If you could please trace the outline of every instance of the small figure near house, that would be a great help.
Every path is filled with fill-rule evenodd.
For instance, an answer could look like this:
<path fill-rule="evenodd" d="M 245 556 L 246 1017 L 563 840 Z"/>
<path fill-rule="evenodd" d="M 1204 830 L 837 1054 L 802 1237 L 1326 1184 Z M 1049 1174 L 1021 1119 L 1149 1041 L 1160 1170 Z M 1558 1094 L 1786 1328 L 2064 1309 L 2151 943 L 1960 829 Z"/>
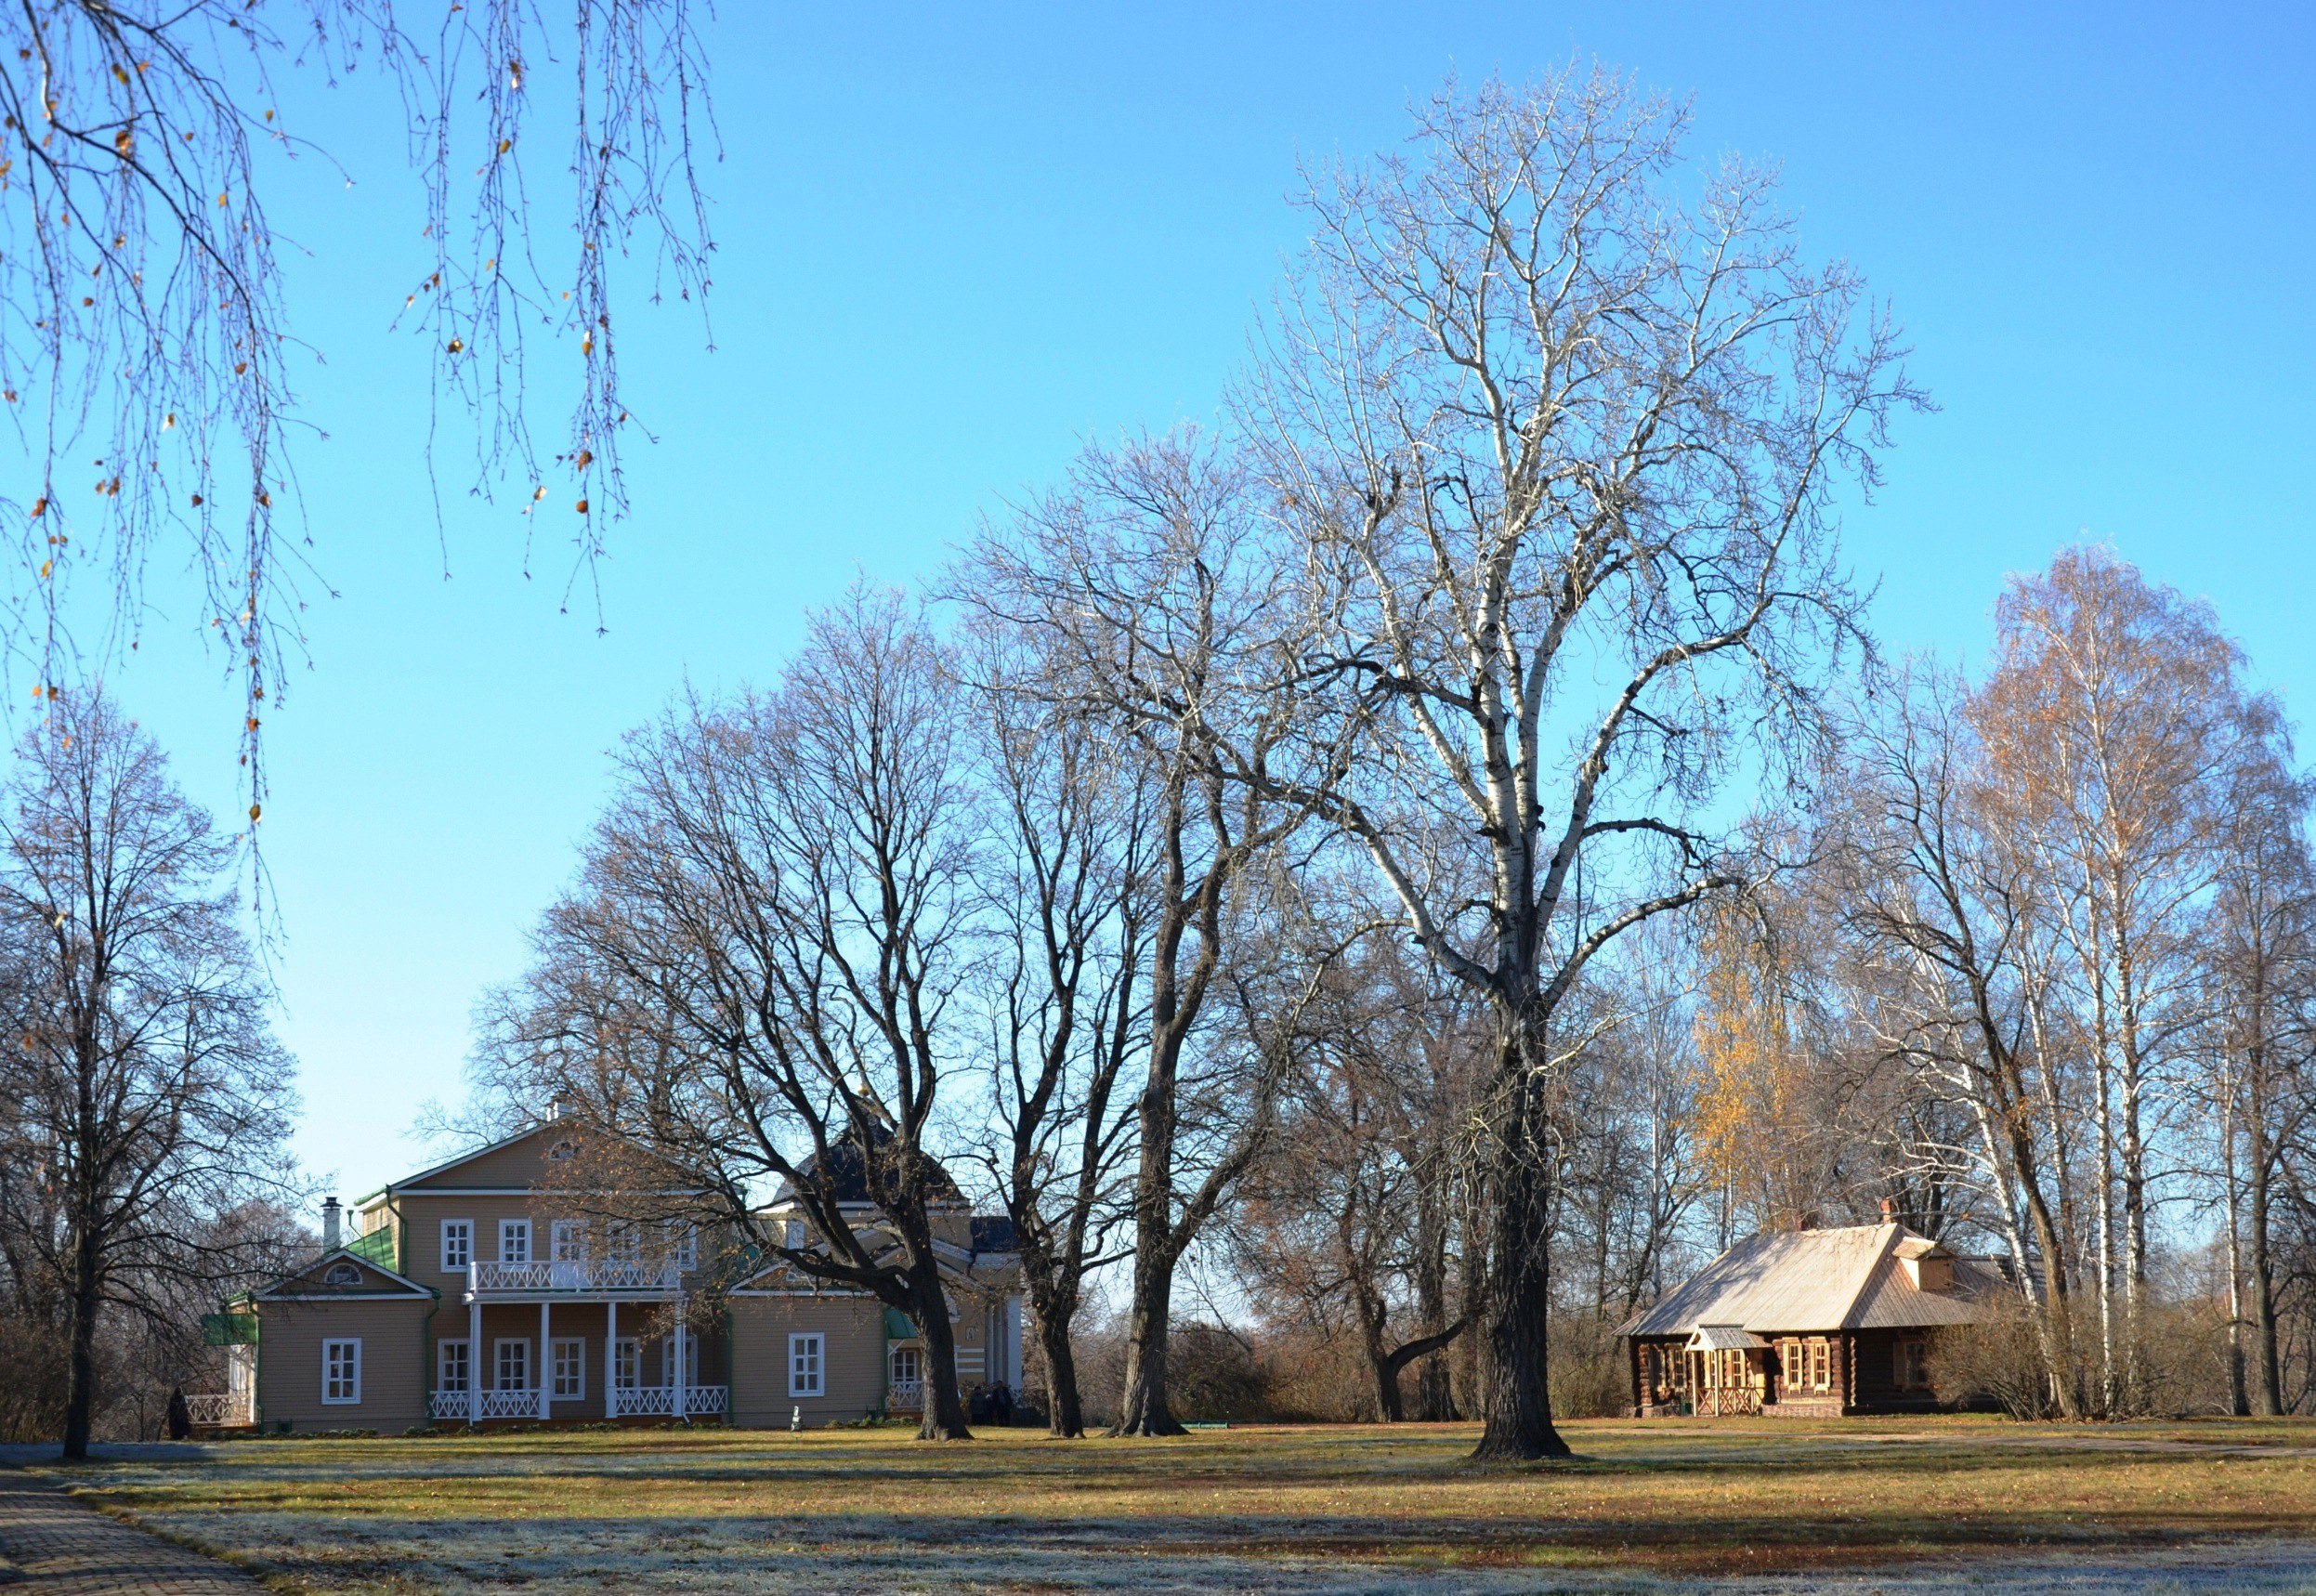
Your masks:
<path fill-rule="evenodd" d="M 167 1403 L 165 1422 L 168 1436 L 171 1441 L 184 1441 L 191 1438 L 192 1421 L 190 1405 L 181 1387 L 174 1387 Z"/>
<path fill-rule="evenodd" d="M 1891 1203 L 1884 1200 L 1882 1223 L 1768 1234 L 1741 1242 L 1617 1330 L 1627 1342 L 1635 1417 L 1829 1417 L 1931 1410 L 1941 1406 L 1929 1376 L 1929 1353 L 1942 1330 L 1995 1318 L 2015 1289 L 1995 1261 L 1964 1258 L 1897 1222 Z"/>

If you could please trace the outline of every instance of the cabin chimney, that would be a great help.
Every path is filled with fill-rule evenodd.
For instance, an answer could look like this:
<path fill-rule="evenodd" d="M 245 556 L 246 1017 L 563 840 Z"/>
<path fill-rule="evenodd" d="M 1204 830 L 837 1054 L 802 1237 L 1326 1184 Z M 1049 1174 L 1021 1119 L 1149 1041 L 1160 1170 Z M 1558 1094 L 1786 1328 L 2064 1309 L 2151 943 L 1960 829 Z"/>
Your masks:
<path fill-rule="evenodd" d="M 558 1121 L 565 1116 L 566 1109 L 563 1097 L 559 1092 L 549 1097 L 546 1107 L 546 1119 L 549 1124 Z"/>
<path fill-rule="evenodd" d="M 1887 1196 L 1879 1200 L 1881 1223 L 1888 1224 L 1896 1223 L 1896 1210 L 1894 1200 Z"/>
<path fill-rule="evenodd" d="M 333 1196 L 325 1199 L 322 1211 L 322 1248 L 325 1253 L 337 1251 L 341 1246 L 341 1203 Z"/>

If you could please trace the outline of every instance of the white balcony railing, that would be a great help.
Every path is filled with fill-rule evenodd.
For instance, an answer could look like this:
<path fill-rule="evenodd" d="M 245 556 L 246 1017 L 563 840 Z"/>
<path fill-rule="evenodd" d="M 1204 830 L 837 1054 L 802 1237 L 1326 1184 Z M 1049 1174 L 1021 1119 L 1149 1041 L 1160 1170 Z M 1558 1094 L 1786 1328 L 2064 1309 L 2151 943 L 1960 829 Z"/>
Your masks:
<path fill-rule="evenodd" d="M 188 1394 L 186 1398 L 191 1424 L 197 1427 L 223 1428 L 252 1425 L 255 1421 L 254 1410 L 247 1393 Z"/>
<path fill-rule="evenodd" d="M 887 1408 L 897 1410 L 922 1411 L 924 1400 L 923 1380 L 920 1379 L 896 1379 L 890 1381 L 887 1397 Z"/>
<path fill-rule="evenodd" d="M 631 1261 L 584 1260 L 577 1261 L 511 1262 L 476 1261 L 468 1265 L 469 1293 L 674 1293 L 681 1288 L 680 1270 L 672 1262 Z"/>
<path fill-rule="evenodd" d="M 664 1386 L 619 1387 L 608 1393 L 608 1417 L 697 1417 L 721 1415 L 729 1409 L 729 1387 L 719 1385 L 691 1385 L 681 1388 L 682 1404 L 680 1413 L 677 1406 L 678 1388 Z"/>

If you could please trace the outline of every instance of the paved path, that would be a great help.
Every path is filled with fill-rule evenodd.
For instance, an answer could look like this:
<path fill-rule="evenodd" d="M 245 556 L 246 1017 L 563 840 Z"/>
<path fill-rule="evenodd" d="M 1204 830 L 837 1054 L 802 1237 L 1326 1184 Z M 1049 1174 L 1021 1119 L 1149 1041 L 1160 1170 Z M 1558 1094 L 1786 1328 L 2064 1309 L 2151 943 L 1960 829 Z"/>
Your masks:
<path fill-rule="evenodd" d="M 0 1469 L 0 1593 L 31 1596 L 254 1596 L 264 1588 L 241 1571 L 136 1529 L 75 1502 L 69 1496 L 13 1469 Z"/>

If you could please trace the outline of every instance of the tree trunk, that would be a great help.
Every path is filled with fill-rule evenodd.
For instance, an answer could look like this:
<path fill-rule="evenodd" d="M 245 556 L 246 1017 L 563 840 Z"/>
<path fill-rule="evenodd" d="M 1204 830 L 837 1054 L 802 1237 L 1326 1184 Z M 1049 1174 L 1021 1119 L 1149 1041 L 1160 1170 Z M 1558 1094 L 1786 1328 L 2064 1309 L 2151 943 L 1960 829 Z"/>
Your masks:
<path fill-rule="evenodd" d="M 2264 1093 L 2255 1091 L 2248 1125 L 2250 1141 L 2248 1224 L 2248 1269 L 2254 1334 L 2252 1409 L 2261 1417 L 2280 1417 L 2284 1411 L 2282 1396 L 2275 1282 L 2270 1240 L 2271 1171 L 2274 1158 L 2266 1134 Z"/>
<path fill-rule="evenodd" d="M 1443 1333 L 1446 1325 L 1446 1209 L 1436 1176 L 1420 1176 L 1417 1190 L 1419 1247 L 1415 1275 L 1420 1335 L 1427 1338 Z M 1457 1419 L 1448 1363 L 1443 1348 L 1420 1359 L 1414 1416 L 1423 1421 L 1443 1421 Z"/>
<path fill-rule="evenodd" d="M 1494 1199 L 1485 1320 L 1488 1353 L 1484 1432 L 1472 1457 L 1485 1461 L 1523 1461 L 1572 1456 L 1552 1422 L 1549 1384 L 1549 1222 L 1551 1179 L 1544 1083 L 1518 1038 L 1512 1036 L 1503 1044 L 1512 1082 L 1511 1102 L 1496 1139 L 1489 1183 Z"/>
<path fill-rule="evenodd" d="M 956 1373 L 954 1329 L 937 1267 L 928 1249 L 908 1273 L 913 1304 L 910 1311 L 926 1348 L 923 1408 L 918 1438 L 922 1440 L 966 1440 L 973 1439 Z"/>
<path fill-rule="evenodd" d="M 1046 1366 L 1048 1391 L 1048 1434 L 1056 1438 L 1081 1438 L 1084 1434 L 1082 1409 L 1067 1315 L 1036 1309 L 1039 1341 Z"/>
<path fill-rule="evenodd" d="M 1154 1248 L 1138 1243 L 1132 1265 L 1133 1291 L 1129 1318 L 1128 1358 L 1119 1417 L 1110 1434 L 1125 1436 L 1163 1436 L 1185 1433 L 1169 1411 L 1165 1375 L 1169 1336 L 1173 1260 L 1165 1252 L 1163 1241 Z"/>
<path fill-rule="evenodd" d="M 85 1221 L 78 1227 L 73 1255 L 74 1275 L 69 1343 L 68 1396 L 62 1455 L 66 1460 L 85 1460 L 91 1437 L 95 1377 L 94 1341 L 102 1292 L 98 1244 L 93 1224 Z"/>

